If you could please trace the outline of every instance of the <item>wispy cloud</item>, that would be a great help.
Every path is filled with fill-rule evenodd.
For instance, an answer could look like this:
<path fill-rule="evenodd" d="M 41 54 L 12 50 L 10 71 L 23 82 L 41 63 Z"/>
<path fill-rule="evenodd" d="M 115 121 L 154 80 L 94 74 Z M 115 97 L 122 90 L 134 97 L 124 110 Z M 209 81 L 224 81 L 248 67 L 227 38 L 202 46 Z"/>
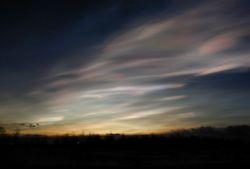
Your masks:
<path fill-rule="evenodd" d="M 155 102 L 150 100 L 155 93 L 165 102 L 178 102 L 187 96 L 183 95 L 168 95 L 166 89 L 176 91 L 180 88 L 185 87 L 185 81 L 178 85 L 174 80 L 164 83 L 158 83 L 159 80 L 165 78 L 174 78 L 180 76 L 203 76 L 244 67 L 249 67 L 249 58 L 248 49 L 237 51 L 241 39 L 249 33 L 245 27 L 250 25 L 242 20 L 232 20 L 227 17 L 232 10 L 230 6 L 224 5 L 223 1 L 209 4 L 205 2 L 195 7 L 178 14 L 166 15 L 163 17 L 156 17 L 148 18 L 148 22 L 140 23 L 135 23 L 133 27 L 128 26 L 127 28 L 121 30 L 109 40 L 105 42 L 102 49 L 96 54 L 95 59 L 82 67 L 65 71 L 60 69 L 56 74 L 64 77 L 67 76 L 70 78 L 62 78 L 48 83 L 45 87 L 59 89 L 59 93 L 54 93 L 53 96 L 56 100 L 60 97 L 60 90 L 74 93 L 70 102 L 66 100 L 62 104 L 73 107 L 70 113 L 81 112 L 80 114 L 88 114 L 94 118 L 99 119 L 100 123 L 117 119 L 131 119 L 145 117 L 155 114 L 160 114 L 166 112 L 167 108 L 163 108 L 164 112 L 158 112 L 155 107 Z M 148 107 L 141 109 L 133 106 L 139 100 Z M 135 112 L 133 114 L 125 113 L 129 111 Z M 125 102 L 131 102 L 125 106 Z M 110 110 L 110 106 L 115 108 Z M 95 84 L 92 86 L 87 84 Z M 164 96 L 160 96 L 161 92 Z"/>
<path fill-rule="evenodd" d="M 239 16 L 233 5 L 237 1 L 220 1 L 212 2 L 204 1 L 177 13 L 167 11 L 162 14 L 141 19 L 134 19 L 132 23 L 122 26 L 104 41 L 93 47 L 96 51 L 74 57 L 75 62 L 71 63 L 64 60 L 55 64 L 52 68 L 47 70 L 32 91 L 27 92 L 30 97 L 43 99 L 42 103 L 47 106 L 46 112 L 52 117 L 43 116 L 40 112 L 31 120 L 46 121 L 60 124 L 80 126 L 87 123 L 89 130 L 103 127 L 102 131 L 122 131 L 124 126 L 134 131 L 140 131 L 144 128 L 148 129 L 157 124 L 158 129 L 167 127 L 166 120 L 161 121 L 160 116 L 165 117 L 169 110 L 176 112 L 168 116 L 172 125 L 171 119 L 177 123 L 202 115 L 200 109 L 194 114 L 192 109 L 199 101 L 195 103 L 191 101 L 194 94 L 188 91 L 192 82 L 200 78 L 228 71 L 249 68 L 250 64 L 249 49 L 243 45 L 245 38 L 250 36 L 249 30 L 250 22 L 245 18 Z M 58 109 L 67 109 L 67 111 L 54 113 Z M 145 123 L 135 124 L 143 118 Z M 99 126 L 92 126 L 92 122 L 98 123 Z M 87 58 L 88 62 L 82 62 L 83 58 Z M 210 100 L 207 97 L 200 100 Z M 196 88 L 195 93 L 200 92 Z M 181 77 L 189 77 L 188 79 Z M 184 109 L 176 109 L 181 107 Z"/>

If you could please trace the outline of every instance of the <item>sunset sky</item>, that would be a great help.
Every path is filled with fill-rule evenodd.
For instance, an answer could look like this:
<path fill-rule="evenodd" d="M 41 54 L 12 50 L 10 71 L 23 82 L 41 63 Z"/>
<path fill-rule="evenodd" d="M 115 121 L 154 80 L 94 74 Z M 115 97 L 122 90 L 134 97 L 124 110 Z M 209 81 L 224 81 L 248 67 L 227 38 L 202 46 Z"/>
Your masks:
<path fill-rule="evenodd" d="M 1 2 L 0 9 L 1 16 L 0 33 L 0 124 L 11 132 L 18 128 L 23 133 L 43 134 L 86 133 L 147 133 L 168 131 L 174 129 L 202 126 L 221 126 L 241 124 L 250 124 L 250 2 L 246 0 L 219 0 L 215 1 L 193 0 L 146 0 L 66 1 L 13 1 Z M 21 123 L 40 123 L 35 127 L 26 127 Z"/>

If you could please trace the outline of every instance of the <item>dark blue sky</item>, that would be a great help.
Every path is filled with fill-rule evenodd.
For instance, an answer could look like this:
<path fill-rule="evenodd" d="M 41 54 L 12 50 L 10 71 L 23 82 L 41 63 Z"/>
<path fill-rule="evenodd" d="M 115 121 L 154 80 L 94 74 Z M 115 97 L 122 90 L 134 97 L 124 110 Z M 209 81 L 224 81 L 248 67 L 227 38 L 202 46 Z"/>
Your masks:
<path fill-rule="evenodd" d="M 40 123 L 39 127 L 32 129 L 21 128 L 27 133 L 38 133 L 55 134 L 69 132 L 79 133 L 83 131 L 101 133 L 111 132 L 130 133 L 143 133 L 165 131 L 178 128 L 185 128 L 203 125 L 221 126 L 235 124 L 249 124 L 250 120 L 250 78 L 250 48 L 250 24 L 249 1 L 221 0 L 215 1 L 195 0 L 191 1 L 169 0 L 106 0 L 102 1 L 11 1 L 1 2 L 0 45 L 0 124 L 10 130 L 19 127 L 19 123 Z"/>

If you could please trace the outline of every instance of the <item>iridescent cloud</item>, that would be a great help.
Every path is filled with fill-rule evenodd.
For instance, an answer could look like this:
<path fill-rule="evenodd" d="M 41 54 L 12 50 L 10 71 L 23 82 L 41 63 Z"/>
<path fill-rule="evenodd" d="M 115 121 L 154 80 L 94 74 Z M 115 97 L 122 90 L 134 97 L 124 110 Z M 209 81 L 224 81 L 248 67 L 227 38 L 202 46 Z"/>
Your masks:
<path fill-rule="evenodd" d="M 245 88 L 241 81 L 228 81 L 236 85 L 232 88 L 220 88 L 227 83 L 227 78 L 235 74 L 244 79 L 250 65 L 250 51 L 246 44 L 249 44 L 250 28 L 249 15 L 242 17 L 240 12 L 233 6 L 241 4 L 236 1 L 219 1 L 213 2 L 203 1 L 189 6 L 177 12 L 165 10 L 154 14 L 136 18 L 114 30 L 103 41 L 94 43 L 88 52 L 83 52 L 79 49 L 70 51 L 67 58 L 58 60 L 54 65 L 44 69 L 38 79 L 34 80 L 34 85 L 25 91 L 24 97 L 39 99 L 35 104 L 30 101 L 21 102 L 16 100 L 5 104 L 1 104 L 1 118 L 4 124 L 9 123 L 30 121 L 43 123 L 40 127 L 26 132 L 53 133 L 75 132 L 79 134 L 83 131 L 101 133 L 117 132 L 126 133 L 134 133 L 157 132 L 176 128 L 189 127 L 200 125 L 221 125 L 233 123 L 231 117 L 249 116 L 246 112 L 250 108 L 247 103 L 248 96 L 244 92 Z M 232 102 L 243 100 L 242 106 Z M 214 81 L 218 82 L 215 86 L 211 87 Z M 114 16 L 118 14 L 112 10 Z M 23 114 L 18 117 L 18 113 Z M 224 117 L 225 122 L 221 121 Z M 244 112 L 241 107 L 245 108 Z M 109 23 L 109 27 L 113 26 Z"/>

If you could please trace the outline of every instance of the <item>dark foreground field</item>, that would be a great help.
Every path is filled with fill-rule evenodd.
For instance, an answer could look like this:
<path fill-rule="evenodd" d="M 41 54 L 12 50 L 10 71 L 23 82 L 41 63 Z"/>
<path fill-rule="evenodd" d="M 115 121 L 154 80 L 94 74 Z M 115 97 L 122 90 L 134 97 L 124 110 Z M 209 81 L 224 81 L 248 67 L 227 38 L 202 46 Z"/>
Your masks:
<path fill-rule="evenodd" d="M 201 168 L 224 167 L 238 167 L 250 164 L 250 127 L 246 126 L 236 126 L 220 129 L 216 129 L 208 127 L 176 132 L 165 135 L 137 135 L 131 136 L 117 135 L 97 136 L 99 135 L 81 136 L 64 136 L 56 137 L 9 135 L 2 135 L 0 138 L 1 160 L 1 166 L 9 166 L 19 167 L 23 166 L 30 167 L 48 167 L 65 166 L 69 168 L 76 167 L 80 168 L 85 167 L 149 167 L 172 167 L 183 168 L 196 167 Z"/>

